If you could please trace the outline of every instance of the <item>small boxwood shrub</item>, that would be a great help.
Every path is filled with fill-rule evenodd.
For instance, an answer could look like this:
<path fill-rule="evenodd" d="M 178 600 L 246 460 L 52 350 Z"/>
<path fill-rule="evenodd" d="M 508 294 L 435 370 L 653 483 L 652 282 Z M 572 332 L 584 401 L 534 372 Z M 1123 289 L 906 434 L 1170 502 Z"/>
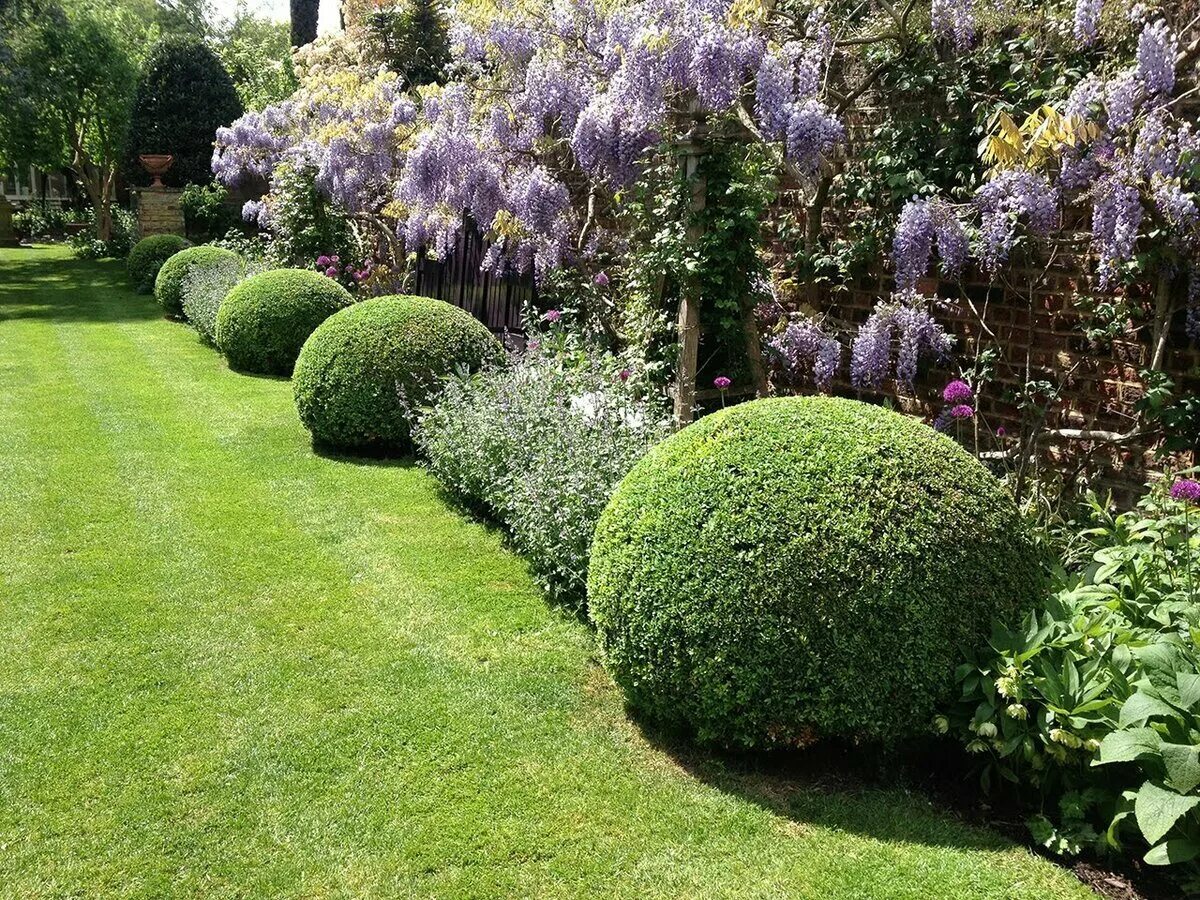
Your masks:
<path fill-rule="evenodd" d="M 409 409 L 425 405 L 445 377 L 457 371 L 474 371 L 503 359 L 504 349 L 485 327 L 464 310 L 435 299 L 412 296 L 390 296 L 369 300 L 334 314 L 316 329 L 301 350 L 294 372 L 294 397 L 300 417 L 319 445 L 372 453 L 405 450 L 409 445 Z"/>
<path fill-rule="evenodd" d="M 176 316 L 184 316 L 183 299 L 183 290 L 186 279 L 193 270 L 222 264 L 231 265 L 240 264 L 240 259 L 233 252 L 218 247 L 206 246 L 199 246 L 185 249 L 168 258 L 162 265 L 155 280 L 155 297 L 169 315 Z"/>
<path fill-rule="evenodd" d="M 334 313 L 353 302 L 350 293 L 335 281 L 316 272 L 296 269 L 276 269 L 258 274 L 238 284 L 221 302 L 216 324 L 216 342 L 233 369 L 262 374 L 290 374 L 302 346 L 318 325 Z"/>
<path fill-rule="evenodd" d="M 951 694 L 960 653 L 981 641 L 994 617 L 1032 606 L 1043 593 L 1043 568 L 1014 504 L 998 481 L 953 441 L 898 413 L 830 396 L 757 400 L 710 415 L 658 445 L 623 479 L 597 525 L 589 572 L 589 612 L 598 632 L 602 658 L 634 708 L 661 724 L 691 730 L 700 741 L 738 747 L 804 744 L 823 736 L 876 740 L 889 744 L 928 730 L 935 713 Z"/>
<path fill-rule="evenodd" d="M 158 272 L 167 259 L 191 245 L 185 238 L 173 234 L 151 235 L 137 242 L 129 253 L 127 261 L 127 271 L 137 291 L 144 293 L 150 293 L 154 288 Z"/>

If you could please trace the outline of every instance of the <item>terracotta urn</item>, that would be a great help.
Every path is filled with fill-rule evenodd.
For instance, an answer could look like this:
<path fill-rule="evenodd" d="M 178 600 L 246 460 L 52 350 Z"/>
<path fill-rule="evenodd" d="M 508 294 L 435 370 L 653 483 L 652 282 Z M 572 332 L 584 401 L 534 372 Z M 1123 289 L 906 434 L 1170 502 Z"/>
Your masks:
<path fill-rule="evenodd" d="M 174 156 L 170 154 L 142 154 L 138 158 L 146 172 L 154 177 L 151 189 L 156 190 L 166 189 L 161 178 L 171 167 L 174 161 Z"/>

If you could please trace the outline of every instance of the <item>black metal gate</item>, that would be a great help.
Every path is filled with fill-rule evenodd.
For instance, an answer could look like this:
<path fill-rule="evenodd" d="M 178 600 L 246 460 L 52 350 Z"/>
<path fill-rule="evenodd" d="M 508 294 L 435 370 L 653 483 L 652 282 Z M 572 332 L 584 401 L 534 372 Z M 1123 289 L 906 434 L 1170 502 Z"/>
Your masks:
<path fill-rule="evenodd" d="M 429 259 L 422 252 L 418 258 L 414 293 L 443 300 L 466 310 L 495 332 L 523 332 L 522 314 L 526 306 L 536 300 L 536 289 L 532 274 L 496 276 L 482 271 L 480 267 L 486 247 L 483 237 L 469 222 L 461 231 L 455 247 L 443 260 Z"/>

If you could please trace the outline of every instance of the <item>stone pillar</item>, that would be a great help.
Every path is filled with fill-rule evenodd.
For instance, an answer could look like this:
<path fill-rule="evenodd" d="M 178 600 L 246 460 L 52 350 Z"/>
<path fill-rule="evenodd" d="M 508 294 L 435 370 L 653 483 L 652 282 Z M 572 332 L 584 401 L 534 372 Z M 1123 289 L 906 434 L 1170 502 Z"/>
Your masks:
<path fill-rule="evenodd" d="M 13 207 L 0 192 L 0 247 L 14 247 L 19 246 L 19 241 L 13 229 L 12 223 Z"/>
<path fill-rule="evenodd" d="M 185 235 L 185 225 L 180 201 L 182 190 L 170 188 L 157 189 L 141 188 L 133 191 L 137 198 L 137 214 L 140 233 L 143 237 L 158 234 L 172 234 Z"/>

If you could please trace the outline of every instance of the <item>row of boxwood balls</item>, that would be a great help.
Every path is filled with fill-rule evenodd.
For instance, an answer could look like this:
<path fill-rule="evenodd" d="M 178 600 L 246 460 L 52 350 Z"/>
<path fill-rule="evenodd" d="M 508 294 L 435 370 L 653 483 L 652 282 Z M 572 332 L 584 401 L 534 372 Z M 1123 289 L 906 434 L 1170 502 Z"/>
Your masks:
<path fill-rule="evenodd" d="M 1001 484 L 957 444 L 905 416 L 852 400 L 814 397 L 761 399 L 709 415 L 656 446 L 620 483 L 595 530 L 589 573 L 589 609 L 604 662 L 634 708 L 658 723 L 685 729 L 701 741 L 741 748 L 804 744 L 828 736 L 897 743 L 923 731 L 950 696 L 954 670 L 965 649 L 979 646 L 992 619 L 1034 604 L 1042 589 L 1042 571 L 1018 512 Z M 218 313 L 217 343 L 235 369 L 292 374 L 297 409 L 316 442 L 348 450 L 408 450 L 407 405 L 424 403 L 434 382 L 456 369 L 477 369 L 504 361 L 503 348 L 485 328 L 462 310 L 429 298 L 398 296 L 355 302 L 341 286 L 318 273 L 288 269 L 252 276 L 227 295 Z M 201 247 L 172 254 L 157 276 L 158 297 L 170 313 L 179 313 L 177 289 L 188 267 L 214 251 Z"/>

